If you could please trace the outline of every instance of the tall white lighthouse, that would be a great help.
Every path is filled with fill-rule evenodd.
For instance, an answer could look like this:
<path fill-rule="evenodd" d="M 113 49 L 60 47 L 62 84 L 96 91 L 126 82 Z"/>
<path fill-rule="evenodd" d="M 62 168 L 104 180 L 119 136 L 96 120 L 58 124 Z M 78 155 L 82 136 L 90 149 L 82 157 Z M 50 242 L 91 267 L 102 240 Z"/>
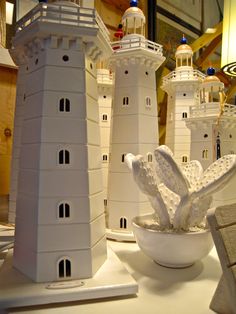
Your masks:
<path fill-rule="evenodd" d="M 193 69 L 193 52 L 190 46 L 188 45 L 185 37 L 183 37 L 181 41 L 181 45 L 177 48 L 175 56 L 176 58 L 176 69 L 166 76 L 163 80 L 162 89 L 168 93 L 167 119 L 166 128 L 166 144 L 173 152 L 176 159 L 179 163 L 184 163 L 190 161 L 190 130 L 186 127 L 184 119 L 188 118 L 190 105 L 191 106 L 199 103 L 199 87 L 204 75 L 200 71 Z"/>
<path fill-rule="evenodd" d="M 111 58 L 111 64 L 115 74 L 114 103 L 112 120 L 111 143 L 111 151 L 108 180 L 108 200 L 109 226 L 108 237 L 120 240 L 130 240 L 133 238 L 131 228 L 131 222 L 133 217 L 144 213 L 152 211 L 146 196 L 139 191 L 124 161 L 126 153 L 141 154 L 145 156 L 149 162 L 152 162 L 152 153 L 158 144 L 158 129 L 157 110 L 156 87 L 155 72 L 165 59 L 162 53 L 162 46 L 150 41 L 145 38 L 145 17 L 143 13 L 137 6 L 137 1 L 134 0 L 130 2 L 130 7 L 125 12 L 122 18 L 123 29 L 125 35 L 120 41 L 112 43 L 113 50 L 113 54 Z"/>
<path fill-rule="evenodd" d="M 15 51 L 24 55 L 25 59 L 23 66 L 26 72 L 24 86 L 24 105 L 17 199 L 16 206 L 16 232 L 13 264 L 16 268 L 35 281 L 39 282 L 91 277 L 106 260 L 105 222 L 104 217 L 101 159 L 97 97 L 97 83 L 95 62 L 102 56 L 108 57 L 111 52 L 107 30 L 94 9 L 80 7 L 71 1 L 60 1 L 49 4 L 40 3 L 18 22 L 16 34 L 13 41 Z"/>
<path fill-rule="evenodd" d="M 236 107 L 233 105 L 225 103 L 224 85 L 215 74 L 214 68 L 210 67 L 207 71 L 208 76 L 205 78 L 200 86 L 200 104 L 196 105 L 190 106 L 190 112 L 189 116 L 185 121 L 187 126 L 191 132 L 191 159 L 200 161 L 205 170 L 209 165 L 222 156 L 236 153 L 236 130 L 235 126 L 236 122 Z M 235 189 L 236 177 L 225 189 L 215 194 L 213 200 L 215 206 L 222 205 L 228 203 L 236 202 Z"/>

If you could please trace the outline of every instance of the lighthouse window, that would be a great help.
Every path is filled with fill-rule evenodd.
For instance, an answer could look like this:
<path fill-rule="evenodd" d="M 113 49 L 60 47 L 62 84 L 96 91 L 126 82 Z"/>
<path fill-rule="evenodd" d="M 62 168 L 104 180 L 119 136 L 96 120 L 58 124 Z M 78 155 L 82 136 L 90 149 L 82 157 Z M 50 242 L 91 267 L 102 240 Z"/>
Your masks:
<path fill-rule="evenodd" d="M 122 229 L 126 229 L 127 227 L 127 219 L 125 217 L 121 217 L 120 220 L 120 228 Z"/>
<path fill-rule="evenodd" d="M 229 138 L 232 138 L 232 134 L 231 135 L 230 133 Z"/>
<path fill-rule="evenodd" d="M 69 259 L 63 258 L 65 259 L 60 260 L 58 264 L 58 272 L 59 278 L 71 277 L 71 263 Z"/>
<path fill-rule="evenodd" d="M 189 158 L 185 155 L 183 156 L 182 157 L 182 163 L 187 163 L 188 159 Z"/>
<path fill-rule="evenodd" d="M 61 98 L 59 102 L 59 111 L 62 112 L 70 112 L 70 100 L 67 98 Z"/>
<path fill-rule="evenodd" d="M 127 69 L 124 73 L 127 75 L 128 74 L 128 70 Z"/>
<path fill-rule="evenodd" d="M 202 158 L 204 159 L 208 159 L 208 150 L 206 149 L 205 148 L 202 152 Z"/>
<path fill-rule="evenodd" d="M 68 55 L 64 55 L 62 58 L 64 62 L 70 61 L 69 60 L 69 56 Z"/>
<path fill-rule="evenodd" d="M 58 217 L 61 218 L 69 218 L 70 216 L 70 205 L 67 203 L 61 203 L 59 206 L 59 210 Z"/>
<path fill-rule="evenodd" d="M 105 100 L 106 96 L 106 95 L 104 95 L 103 97 Z"/>
<path fill-rule="evenodd" d="M 208 134 L 204 134 L 204 138 L 208 138 Z"/>
<path fill-rule="evenodd" d="M 183 112 L 182 115 L 183 120 L 185 118 L 187 118 L 187 112 Z"/>
<path fill-rule="evenodd" d="M 39 64 L 38 63 L 38 57 L 35 61 L 35 65 Z"/>
<path fill-rule="evenodd" d="M 122 159 L 122 163 L 124 163 L 125 159 L 125 155 L 127 154 L 122 154 L 122 158 L 120 159 Z"/>
<path fill-rule="evenodd" d="M 108 155 L 106 154 L 105 153 L 102 157 L 102 159 L 104 162 L 108 160 Z"/>
<path fill-rule="evenodd" d="M 109 120 L 108 119 L 108 118 L 107 114 L 103 114 L 102 116 L 102 120 L 105 121 Z"/>
<path fill-rule="evenodd" d="M 147 71 L 144 73 L 148 76 L 149 73 Z"/>
<path fill-rule="evenodd" d="M 186 93 L 184 93 L 183 96 L 186 96 Z"/>
<path fill-rule="evenodd" d="M 107 199 L 104 199 L 104 206 L 107 206 Z"/>
<path fill-rule="evenodd" d="M 146 106 L 149 107 L 151 106 L 151 98 L 150 97 L 146 97 Z"/>
<path fill-rule="evenodd" d="M 91 62 L 90 64 L 90 68 L 92 71 L 93 67 L 93 64 Z"/>
<path fill-rule="evenodd" d="M 150 153 L 149 152 L 147 156 L 148 162 L 152 162 L 152 154 Z"/>
<path fill-rule="evenodd" d="M 62 150 L 60 151 L 59 152 L 59 164 L 69 164 L 70 162 L 70 154 L 68 150 Z"/>
<path fill-rule="evenodd" d="M 124 97 L 123 100 L 123 106 L 130 104 L 129 103 L 129 97 Z"/>

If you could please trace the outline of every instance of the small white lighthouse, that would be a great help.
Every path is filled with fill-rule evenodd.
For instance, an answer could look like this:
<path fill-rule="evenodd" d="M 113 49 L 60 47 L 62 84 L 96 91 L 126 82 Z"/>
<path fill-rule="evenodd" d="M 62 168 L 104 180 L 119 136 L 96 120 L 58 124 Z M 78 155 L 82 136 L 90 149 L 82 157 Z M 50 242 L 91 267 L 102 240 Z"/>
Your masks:
<path fill-rule="evenodd" d="M 134 0 L 130 2 L 131 6 L 125 12 L 122 18 L 123 29 L 125 35 L 120 41 L 111 43 L 114 51 L 111 60 L 111 64 L 115 73 L 114 104 L 112 120 L 111 143 L 111 154 L 108 179 L 108 200 L 109 226 L 108 237 L 120 240 L 129 240 L 133 239 L 131 224 L 132 218 L 137 215 L 152 211 L 146 196 L 139 191 L 124 161 L 126 153 L 141 154 L 145 156 L 149 162 L 152 162 L 152 153 L 158 144 L 158 131 L 157 108 L 155 72 L 165 60 L 162 53 L 162 46 L 150 41 L 145 38 L 145 17 L 143 13 L 137 6 L 137 1 Z"/>
<path fill-rule="evenodd" d="M 190 46 L 188 45 L 185 37 L 183 37 L 181 41 L 181 45 L 177 48 L 175 56 L 176 56 L 176 69 L 166 76 L 163 80 L 162 89 L 168 93 L 167 119 L 166 128 L 166 144 L 173 152 L 176 159 L 179 163 L 184 163 L 190 161 L 190 130 L 186 127 L 184 119 L 188 118 L 190 105 L 191 106 L 199 103 L 199 87 L 204 76 L 200 71 L 193 69 L 193 52 Z"/>
<path fill-rule="evenodd" d="M 224 85 L 215 74 L 214 68 L 210 67 L 207 71 L 208 76 L 205 78 L 200 86 L 200 104 L 196 105 L 190 106 L 189 118 L 185 120 L 187 126 L 191 132 L 191 160 L 199 160 L 205 170 L 209 165 L 222 156 L 236 153 L 236 130 L 235 126 L 236 122 L 236 106 L 225 103 Z M 235 190 L 235 186 L 236 178 L 225 189 L 215 194 L 213 199 L 214 201 L 214 206 L 235 202 L 236 201 Z"/>
<path fill-rule="evenodd" d="M 106 249 L 101 160 L 97 95 L 96 63 L 100 56 L 108 57 L 111 52 L 107 30 L 94 9 L 84 8 L 70 1 L 60 1 L 52 3 L 40 3 L 18 22 L 16 35 L 13 40 L 13 45 L 16 52 L 25 56 L 23 67 L 26 72 L 24 86 L 24 117 L 22 127 L 18 188 L 16 207 L 16 232 L 13 264 L 16 268 L 36 282 L 41 282 L 90 277 L 99 269 L 106 259 Z"/>
<path fill-rule="evenodd" d="M 101 69 L 97 69 L 98 96 L 99 114 L 99 121 L 101 137 L 101 153 L 103 176 L 103 181 L 104 197 L 103 195 L 104 208 L 106 216 L 106 223 L 108 218 L 107 207 L 107 199 L 108 177 L 108 170 L 110 151 L 110 134 L 111 124 L 112 108 L 113 98 L 114 80 L 114 76 L 112 72 L 108 69 L 104 68 L 99 68 Z"/>

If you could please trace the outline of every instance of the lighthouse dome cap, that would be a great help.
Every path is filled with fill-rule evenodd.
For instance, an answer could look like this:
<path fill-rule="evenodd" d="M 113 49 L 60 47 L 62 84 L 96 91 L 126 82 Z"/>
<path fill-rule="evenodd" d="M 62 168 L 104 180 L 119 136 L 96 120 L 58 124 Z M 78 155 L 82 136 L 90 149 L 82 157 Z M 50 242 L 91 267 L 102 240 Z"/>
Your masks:
<path fill-rule="evenodd" d="M 203 81 L 204 82 L 220 82 L 219 78 L 215 75 L 215 69 L 213 67 L 209 67 L 207 70 L 207 75 Z"/>
<path fill-rule="evenodd" d="M 122 24 L 124 24 L 126 19 L 133 19 L 135 18 L 137 26 L 141 24 L 141 20 L 143 24 L 144 22 L 145 24 L 145 17 L 143 11 L 139 8 L 138 7 L 138 1 L 136 0 L 131 0 L 130 2 L 130 6 L 124 13 L 122 19 Z"/>
<path fill-rule="evenodd" d="M 187 44 L 187 40 L 185 36 L 183 34 L 182 40 L 181 38 L 180 44 L 177 48 L 176 52 L 176 56 L 180 55 L 181 54 L 186 54 L 193 55 L 193 52 L 191 47 Z"/>

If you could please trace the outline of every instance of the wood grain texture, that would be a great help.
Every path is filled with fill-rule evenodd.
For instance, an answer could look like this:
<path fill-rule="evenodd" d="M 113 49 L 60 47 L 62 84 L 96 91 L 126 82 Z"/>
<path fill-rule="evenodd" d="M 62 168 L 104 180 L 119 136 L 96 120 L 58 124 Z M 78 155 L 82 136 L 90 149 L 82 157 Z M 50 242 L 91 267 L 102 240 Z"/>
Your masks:
<path fill-rule="evenodd" d="M 4 0 L 0 0 L 0 45 L 4 47 L 5 47 L 6 43 L 6 1 Z"/>
<path fill-rule="evenodd" d="M 221 206 L 215 209 L 211 209 L 208 214 L 207 218 L 212 234 L 213 238 L 222 267 L 223 273 L 222 277 L 219 283 L 212 300 L 210 307 L 213 310 L 218 313 L 225 314 L 236 314 L 236 245 L 236 217 L 235 213 L 236 209 L 236 203 L 231 205 Z"/>
<path fill-rule="evenodd" d="M 234 204 L 229 204 L 231 205 L 227 205 L 220 207 L 216 208 L 215 213 L 216 220 L 218 227 L 222 227 L 227 226 L 232 224 L 236 224 L 236 205 Z"/>

